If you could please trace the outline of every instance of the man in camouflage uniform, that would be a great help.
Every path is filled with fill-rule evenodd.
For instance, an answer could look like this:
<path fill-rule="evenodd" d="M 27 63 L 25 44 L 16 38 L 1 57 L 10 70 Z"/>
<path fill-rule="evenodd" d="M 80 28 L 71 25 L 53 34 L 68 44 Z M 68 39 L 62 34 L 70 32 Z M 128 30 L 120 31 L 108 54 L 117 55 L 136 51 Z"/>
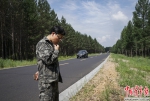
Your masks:
<path fill-rule="evenodd" d="M 62 79 L 60 73 L 58 58 L 59 50 L 59 46 L 58 44 L 62 39 L 65 34 L 65 32 L 63 28 L 59 26 L 55 26 L 51 28 L 50 34 L 39 41 L 36 46 L 36 50 L 37 62 L 38 71 L 35 73 L 36 75 L 35 79 L 38 80 L 38 87 L 40 91 L 39 97 L 40 99 L 40 101 L 59 101 L 59 95 L 58 86 L 58 82 L 62 82 Z"/>

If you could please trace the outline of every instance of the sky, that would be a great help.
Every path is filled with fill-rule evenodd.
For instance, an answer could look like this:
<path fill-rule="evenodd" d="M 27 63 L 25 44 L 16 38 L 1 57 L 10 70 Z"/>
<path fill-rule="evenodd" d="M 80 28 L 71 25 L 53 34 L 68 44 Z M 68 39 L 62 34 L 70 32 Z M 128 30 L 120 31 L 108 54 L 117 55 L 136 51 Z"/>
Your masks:
<path fill-rule="evenodd" d="M 130 19 L 132 22 L 133 12 L 134 10 L 135 12 L 135 6 L 138 1 L 139 0 L 48 0 L 48 1 L 52 10 L 53 8 L 59 19 L 63 18 L 61 17 L 63 16 L 66 20 L 66 22 L 72 26 L 74 30 L 79 32 L 82 34 L 90 35 L 93 39 L 96 38 L 97 40 L 102 46 L 107 47 L 112 47 L 115 43 L 116 45 L 117 40 L 120 39 L 121 33 L 124 27 L 127 26 L 127 25 Z"/>

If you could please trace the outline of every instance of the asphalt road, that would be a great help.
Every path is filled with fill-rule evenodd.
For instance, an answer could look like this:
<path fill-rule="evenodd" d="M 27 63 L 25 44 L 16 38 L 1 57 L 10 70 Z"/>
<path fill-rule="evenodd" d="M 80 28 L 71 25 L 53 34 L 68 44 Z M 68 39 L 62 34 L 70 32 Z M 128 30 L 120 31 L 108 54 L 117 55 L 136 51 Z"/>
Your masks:
<path fill-rule="evenodd" d="M 32 76 L 37 70 L 36 65 L 32 65 L 34 66 L 28 66 L 16 68 L 0 70 L 0 101 L 39 101 L 38 95 L 39 93 L 37 85 L 37 81 L 34 81 L 32 77 Z M 91 56 L 88 58 L 76 59 L 72 59 L 58 62 L 60 63 L 60 69 L 63 80 L 63 83 L 59 83 L 59 89 L 60 93 L 64 90 L 66 89 L 80 79 L 91 71 L 106 59 L 109 54 L 103 54 L 95 56 Z"/>

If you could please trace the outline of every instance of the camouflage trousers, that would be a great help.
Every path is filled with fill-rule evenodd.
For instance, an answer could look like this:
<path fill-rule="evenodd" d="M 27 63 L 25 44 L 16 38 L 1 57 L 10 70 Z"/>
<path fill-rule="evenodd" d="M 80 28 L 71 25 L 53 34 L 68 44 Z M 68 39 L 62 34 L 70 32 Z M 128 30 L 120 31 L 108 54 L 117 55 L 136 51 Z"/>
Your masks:
<path fill-rule="evenodd" d="M 38 87 L 40 91 L 39 97 L 40 99 L 40 101 L 59 101 L 59 95 L 58 86 L 58 82 L 56 81 L 57 82 L 47 83 L 41 82 L 41 80 L 39 80 Z"/>

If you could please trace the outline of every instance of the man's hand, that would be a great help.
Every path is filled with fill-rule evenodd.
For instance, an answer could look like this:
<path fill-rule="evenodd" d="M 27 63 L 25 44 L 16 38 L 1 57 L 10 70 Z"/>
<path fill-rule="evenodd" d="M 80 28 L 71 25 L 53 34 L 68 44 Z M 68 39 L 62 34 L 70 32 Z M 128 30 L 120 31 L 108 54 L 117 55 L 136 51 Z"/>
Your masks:
<path fill-rule="evenodd" d="M 37 71 L 33 76 L 34 80 L 36 80 L 37 81 L 39 76 L 39 72 Z"/>
<path fill-rule="evenodd" d="M 59 50 L 59 45 L 57 44 L 58 45 L 54 45 L 54 49 L 57 50 Z"/>

